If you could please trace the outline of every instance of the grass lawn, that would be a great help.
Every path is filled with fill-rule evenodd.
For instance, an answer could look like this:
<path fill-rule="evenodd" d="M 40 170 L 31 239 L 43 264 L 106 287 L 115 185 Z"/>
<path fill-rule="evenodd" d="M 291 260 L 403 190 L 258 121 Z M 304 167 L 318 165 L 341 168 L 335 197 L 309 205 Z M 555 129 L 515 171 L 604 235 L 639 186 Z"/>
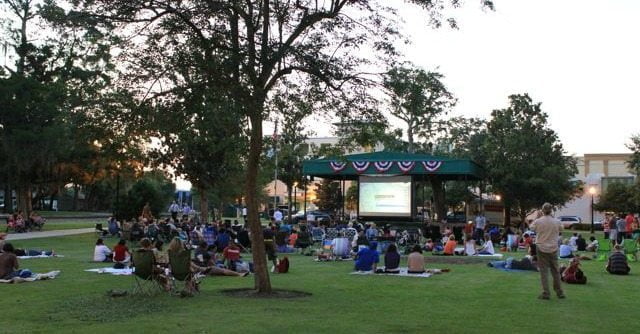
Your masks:
<path fill-rule="evenodd" d="M 452 333 L 526 333 L 638 333 L 640 326 L 633 316 L 640 296 L 638 289 L 640 265 L 632 262 L 632 276 L 621 277 L 605 274 L 603 262 L 584 261 L 583 268 L 589 281 L 586 286 L 564 285 L 568 299 L 543 301 L 536 298 L 539 293 L 539 275 L 534 272 L 505 272 L 489 268 L 484 263 L 449 265 L 432 263 L 431 267 L 450 268 L 452 272 L 428 278 L 348 275 L 352 270 L 353 262 L 315 263 L 311 257 L 292 255 L 289 274 L 272 275 L 273 287 L 305 291 L 314 294 L 308 298 L 286 300 L 233 298 L 221 295 L 223 289 L 252 287 L 253 278 L 212 277 L 205 279 L 201 287 L 202 293 L 193 298 L 182 299 L 162 294 L 153 297 L 131 296 L 119 298 L 106 297 L 105 292 L 110 289 L 130 289 L 133 285 L 133 277 L 101 275 L 82 271 L 101 266 L 90 263 L 95 235 L 87 235 L 16 241 L 15 246 L 31 248 L 53 248 L 65 258 L 22 260 L 20 266 L 39 272 L 63 270 L 56 280 L 0 286 L 4 311 L 0 319 L 0 333 L 121 333 L 125 332 L 244 333 L 427 333 L 431 332 Z M 110 238 L 106 243 L 111 247 L 116 240 Z"/>
<path fill-rule="evenodd" d="M 102 223 L 104 228 L 106 228 L 106 219 L 100 218 L 79 218 L 77 219 L 71 218 L 67 219 L 53 220 L 48 220 L 44 226 L 42 231 L 61 230 L 74 229 L 95 227 L 95 223 Z M 0 232 L 4 232 L 6 228 L 6 222 L 2 222 L 0 225 Z"/>

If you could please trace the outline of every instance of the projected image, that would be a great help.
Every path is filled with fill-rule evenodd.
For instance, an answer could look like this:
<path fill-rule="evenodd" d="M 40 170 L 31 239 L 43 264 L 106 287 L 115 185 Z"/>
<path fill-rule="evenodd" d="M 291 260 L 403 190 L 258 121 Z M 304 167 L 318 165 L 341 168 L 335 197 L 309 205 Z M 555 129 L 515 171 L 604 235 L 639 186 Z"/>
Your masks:
<path fill-rule="evenodd" d="M 393 177 L 367 177 L 361 176 L 359 186 L 359 212 L 360 216 L 408 217 L 411 215 L 411 180 L 409 176 Z"/>

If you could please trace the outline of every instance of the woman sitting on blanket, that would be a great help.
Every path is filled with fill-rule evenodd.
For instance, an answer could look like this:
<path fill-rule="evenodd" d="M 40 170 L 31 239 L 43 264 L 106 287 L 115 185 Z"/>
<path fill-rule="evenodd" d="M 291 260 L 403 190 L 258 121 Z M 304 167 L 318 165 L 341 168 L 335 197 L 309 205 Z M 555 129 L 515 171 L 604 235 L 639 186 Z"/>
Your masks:
<path fill-rule="evenodd" d="M 573 258 L 574 256 L 572 252 L 573 250 L 569 243 L 569 239 L 564 239 L 559 249 L 559 257 L 562 258 Z"/>
<path fill-rule="evenodd" d="M 422 254 L 422 250 L 420 246 L 416 244 L 412 250 L 408 257 L 408 273 L 413 274 L 421 274 L 425 272 L 425 260 Z"/>
<path fill-rule="evenodd" d="M 10 243 L 5 243 L 0 254 L 0 279 L 5 280 L 10 280 L 16 277 L 28 277 L 32 274 L 27 270 L 20 270 L 19 267 L 18 259 L 15 253 L 14 246 Z"/>
<path fill-rule="evenodd" d="M 94 254 L 93 261 L 96 262 L 111 262 L 113 257 L 113 253 L 104 243 L 103 239 L 99 238 L 98 240 L 97 238 L 96 244 L 94 250 Z"/>
<path fill-rule="evenodd" d="M 200 273 L 206 275 L 214 276 L 218 275 L 231 276 L 235 276 L 240 277 L 247 276 L 250 272 L 240 273 L 225 269 L 220 268 L 213 266 L 206 266 L 208 267 L 199 266 L 192 261 L 190 265 L 191 271 L 194 273 Z M 185 250 L 184 244 L 182 242 L 178 237 L 173 238 L 168 247 L 168 252 L 179 252 Z"/>
<path fill-rule="evenodd" d="M 390 244 L 387 248 L 385 255 L 385 268 L 384 273 L 391 273 L 396 274 L 400 272 L 399 266 L 400 264 L 400 255 L 397 250 L 397 246 L 394 244 Z"/>
<path fill-rule="evenodd" d="M 131 256 L 128 248 L 126 245 L 126 241 L 122 238 L 115 247 L 114 245 L 113 252 L 113 262 L 122 266 L 128 266 L 130 263 Z"/>
<path fill-rule="evenodd" d="M 493 244 L 489 235 L 485 235 L 484 237 L 485 241 L 482 247 L 478 252 L 479 255 L 494 255 L 495 253 L 494 249 Z"/>
<path fill-rule="evenodd" d="M 476 255 L 477 253 L 475 247 L 475 241 L 472 237 L 471 234 L 467 234 L 465 237 L 464 255 L 471 256 Z M 489 235 L 485 236 L 486 237 Z"/>
<path fill-rule="evenodd" d="M 449 236 L 449 238 L 444 247 L 443 255 L 449 256 L 453 256 L 457 245 L 455 238 L 455 237 L 453 234 Z"/>

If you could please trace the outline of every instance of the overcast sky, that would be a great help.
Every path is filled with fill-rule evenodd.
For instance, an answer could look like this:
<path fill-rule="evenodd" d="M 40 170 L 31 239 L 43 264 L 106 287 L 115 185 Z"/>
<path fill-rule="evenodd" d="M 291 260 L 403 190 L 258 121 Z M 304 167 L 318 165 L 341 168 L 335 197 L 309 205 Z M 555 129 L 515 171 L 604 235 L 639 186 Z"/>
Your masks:
<path fill-rule="evenodd" d="M 628 152 L 625 146 L 632 134 L 640 133 L 640 84 L 640 0 L 495 0 L 496 12 L 480 10 L 479 0 L 466 0 L 466 7 L 452 11 L 460 26 L 457 31 L 446 28 L 435 30 L 425 27 L 425 14 L 408 5 L 399 8 L 405 22 L 404 31 L 411 36 L 412 44 L 404 50 L 406 59 L 428 70 L 438 70 L 446 76 L 445 82 L 459 100 L 453 114 L 489 118 L 491 110 L 506 107 L 508 94 L 528 92 L 536 102 L 542 102 L 542 110 L 549 114 L 550 126 L 558 133 L 565 148 L 570 154 Z M 328 135 L 329 131 L 315 129 L 319 135 Z"/>

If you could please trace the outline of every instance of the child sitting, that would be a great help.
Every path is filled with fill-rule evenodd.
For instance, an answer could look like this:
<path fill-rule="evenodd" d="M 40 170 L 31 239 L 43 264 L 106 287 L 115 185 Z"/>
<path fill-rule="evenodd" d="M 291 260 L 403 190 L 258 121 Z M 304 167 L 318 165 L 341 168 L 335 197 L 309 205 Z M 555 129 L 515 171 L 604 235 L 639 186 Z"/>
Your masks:
<path fill-rule="evenodd" d="M 478 254 L 483 255 L 494 255 L 495 253 L 494 249 L 493 244 L 489 235 L 485 235 L 485 238 L 484 236 L 485 241 L 482 247 L 479 251 Z"/>

